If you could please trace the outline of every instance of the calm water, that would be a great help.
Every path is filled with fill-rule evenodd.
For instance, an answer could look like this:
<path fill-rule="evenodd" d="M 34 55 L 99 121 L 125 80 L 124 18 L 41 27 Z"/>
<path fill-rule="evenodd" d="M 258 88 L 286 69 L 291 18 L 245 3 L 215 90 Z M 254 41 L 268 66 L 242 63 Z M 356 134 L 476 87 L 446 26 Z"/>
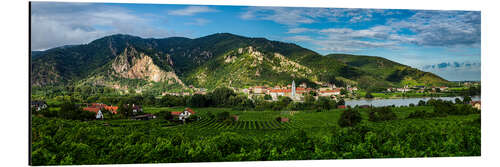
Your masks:
<path fill-rule="evenodd" d="M 392 99 L 383 99 L 363 100 L 350 100 L 346 101 L 346 105 L 354 106 L 359 105 L 372 105 L 377 107 L 384 106 L 388 106 L 392 105 L 399 106 L 406 106 L 412 103 L 416 105 L 417 105 L 420 100 L 428 101 L 430 99 L 439 99 L 446 100 L 450 101 L 450 100 L 454 102 L 455 98 L 464 99 L 461 97 L 424 97 L 422 98 L 412 98 Z M 480 96 L 475 96 L 471 98 L 474 102 L 480 100 Z"/>

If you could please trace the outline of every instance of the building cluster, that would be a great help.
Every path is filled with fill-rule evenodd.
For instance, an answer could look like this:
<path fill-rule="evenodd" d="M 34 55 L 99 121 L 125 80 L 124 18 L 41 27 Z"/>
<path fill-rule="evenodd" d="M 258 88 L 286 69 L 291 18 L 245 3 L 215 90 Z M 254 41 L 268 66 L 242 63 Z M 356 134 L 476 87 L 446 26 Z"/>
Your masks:
<path fill-rule="evenodd" d="M 83 104 L 86 106 L 82 108 L 84 109 L 82 110 L 91 112 L 96 113 L 96 119 L 102 119 L 104 118 L 103 113 L 104 110 L 106 110 L 112 113 L 113 114 L 117 114 L 118 106 L 109 106 L 105 104 L 101 103 L 92 103 L 90 104 Z"/>
<path fill-rule="evenodd" d="M 286 86 L 276 86 L 272 87 L 266 86 L 256 86 L 239 90 L 241 92 L 246 94 L 250 97 L 257 96 L 263 96 L 267 95 L 271 96 L 272 100 L 275 101 L 281 96 L 289 97 L 293 100 L 298 101 L 302 101 L 306 95 L 311 94 L 316 94 L 315 98 L 320 97 L 324 97 L 337 98 L 337 96 L 341 96 L 341 89 L 345 89 L 351 92 L 359 89 L 356 88 L 356 87 L 338 88 L 334 85 L 325 85 L 318 89 L 308 88 L 306 83 L 302 83 L 297 87 L 294 80 L 292 83 Z"/>
<path fill-rule="evenodd" d="M 102 103 L 92 103 L 88 104 L 82 104 L 84 105 L 83 110 L 91 112 L 96 113 L 96 119 L 103 119 L 104 117 L 103 113 L 105 110 L 108 111 L 113 114 L 117 114 L 118 112 L 118 106 L 109 105 Z M 132 108 L 132 112 L 135 113 L 142 113 L 143 111 L 142 107 L 139 105 L 131 104 L 124 104 Z"/>
<path fill-rule="evenodd" d="M 31 108 L 37 111 L 39 111 L 48 107 L 45 101 L 35 100 L 36 101 L 31 101 Z"/>
<path fill-rule="evenodd" d="M 401 93 L 409 92 L 413 91 L 418 93 L 422 93 L 428 90 L 434 92 L 438 91 L 443 92 L 448 91 L 449 89 L 449 88 L 445 86 L 435 87 L 417 86 L 411 86 L 405 85 L 404 87 L 400 88 L 387 88 L 387 92 L 403 92 Z"/>

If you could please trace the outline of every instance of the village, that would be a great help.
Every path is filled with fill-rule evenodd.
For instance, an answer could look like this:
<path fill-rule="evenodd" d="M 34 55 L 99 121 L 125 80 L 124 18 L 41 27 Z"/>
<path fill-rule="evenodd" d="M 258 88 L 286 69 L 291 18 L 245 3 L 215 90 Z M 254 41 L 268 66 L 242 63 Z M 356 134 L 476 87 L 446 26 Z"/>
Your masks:
<path fill-rule="evenodd" d="M 355 86 L 347 85 L 344 87 L 338 87 L 334 84 L 323 84 L 318 88 L 312 88 L 303 82 L 297 85 L 294 79 L 290 84 L 283 86 L 278 85 L 274 86 L 265 85 L 263 86 L 254 86 L 246 88 L 236 88 L 230 87 L 234 92 L 246 95 L 248 99 L 254 100 L 257 98 L 261 98 L 267 101 L 272 102 L 279 101 L 281 97 L 288 97 L 291 101 L 298 102 L 304 102 L 306 96 L 313 97 L 316 101 L 321 97 L 325 97 L 331 100 L 338 101 L 363 91 L 359 89 Z M 102 103 L 92 102 L 94 103 L 88 103 L 78 104 L 78 107 L 82 108 L 82 110 L 91 112 L 95 114 L 95 119 L 104 119 L 104 116 L 111 117 L 114 115 L 118 114 L 119 107 Z M 429 92 L 433 93 L 440 92 L 445 93 L 450 91 L 450 88 L 445 86 L 434 87 L 420 86 L 410 86 L 406 85 L 402 87 L 391 87 L 380 93 L 390 94 L 393 93 L 425 93 Z M 157 116 L 153 114 L 143 112 L 143 107 L 139 104 L 125 104 L 126 108 L 130 108 L 131 113 L 129 118 L 133 120 L 147 120 L 156 118 Z M 189 86 L 190 92 L 172 93 L 163 93 L 162 96 L 171 95 L 180 97 L 185 96 L 192 96 L 197 94 L 206 95 L 209 91 L 205 88 L 197 88 L 191 85 Z M 182 111 L 172 111 L 168 113 L 173 116 L 172 120 L 183 122 L 196 113 L 190 108 L 186 108 Z M 31 108 L 35 111 L 39 111 L 48 108 L 46 101 L 36 100 L 31 102 Z M 469 103 L 475 108 L 480 109 L 481 101 L 473 101 Z M 340 108 L 346 108 L 346 105 L 343 104 L 336 107 Z M 368 105 L 361 105 L 360 108 L 366 108 L 371 107 Z M 466 82 L 462 85 L 467 86 L 474 84 Z"/>
<path fill-rule="evenodd" d="M 306 95 L 310 95 L 317 100 L 320 97 L 328 97 L 334 100 L 338 100 L 347 96 L 362 92 L 362 90 L 355 86 L 347 85 L 344 87 L 338 87 L 334 84 L 322 83 L 319 88 L 314 88 L 310 87 L 304 82 L 297 85 L 293 80 L 292 83 L 287 85 L 278 85 L 274 86 L 266 85 L 259 85 L 246 88 L 242 88 L 228 87 L 236 92 L 244 94 L 251 99 L 261 97 L 269 101 L 278 101 L 280 96 L 284 97 L 288 97 L 297 102 L 303 102 Z M 402 87 L 390 87 L 382 91 L 376 93 L 383 93 L 387 94 L 394 93 L 427 93 L 446 92 L 450 90 L 448 86 L 435 86 L 431 87 L 427 86 L 412 86 L 406 85 Z M 162 96 L 168 95 L 179 96 L 189 96 L 197 94 L 201 94 L 204 95 L 208 93 L 208 89 L 204 88 L 197 88 L 192 85 L 189 85 L 188 91 L 178 92 L 166 92 L 162 93 Z M 468 85 L 467 82 L 464 86 Z"/>

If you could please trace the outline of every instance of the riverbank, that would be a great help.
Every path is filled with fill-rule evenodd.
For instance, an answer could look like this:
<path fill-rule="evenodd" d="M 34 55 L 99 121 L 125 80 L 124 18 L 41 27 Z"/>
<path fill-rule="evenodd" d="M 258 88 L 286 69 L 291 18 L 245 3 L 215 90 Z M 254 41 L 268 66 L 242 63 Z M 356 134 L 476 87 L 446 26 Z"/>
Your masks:
<path fill-rule="evenodd" d="M 403 98 L 394 98 L 382 99 L 380 98 L 366 99 L 345 100 L 346 105 L 354 106 L 358 105 L 372 105 L 378 107 L 385 106 L 389 106 L 393 105 L 398 106 L 407 106 L 411 104 L 415 104 L 416 106 L 420 100 L 427 101 L 431 99 L 438 99 L 450 101 L 454 101 L 457 97 L 461 100 L 463 100 L 463 96 L 455 96 L 453 97 L 433 97 Z M 479 101 L 481 100 L 481 96 L 475 96 L 471 97 L 473 101 Z"/>

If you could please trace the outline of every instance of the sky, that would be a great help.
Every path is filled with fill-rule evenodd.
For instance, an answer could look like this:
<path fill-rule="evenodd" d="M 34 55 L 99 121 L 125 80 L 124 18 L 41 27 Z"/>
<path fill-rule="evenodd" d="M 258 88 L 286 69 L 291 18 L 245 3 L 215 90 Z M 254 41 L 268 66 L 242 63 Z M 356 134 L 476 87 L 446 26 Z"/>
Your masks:
<path fill-rule="evenodd" d="M 249 37 L 262 37 L 272 40 L 295 43 L 324 55 L 332 53 L 340 53 L 375 56 L 380 56 L 416 68 L 434 73 L 448 80 L 454 81 L 465 80 L 481 80 L 481 13 L 477 11 L 421 10 L 334 8 L 261 7 L 243 6 L 210 6 L 188 5 L 148 4 L 79 3 L 43 2 L 31 2 L 31 44 L 32 50 L 44 50 L 64 45 L 85 44 L 102 37 L 114 34 L 127 34 L 147 38 L 185 37 L 196 38 L 217 33 L 226 32 Z"/>

